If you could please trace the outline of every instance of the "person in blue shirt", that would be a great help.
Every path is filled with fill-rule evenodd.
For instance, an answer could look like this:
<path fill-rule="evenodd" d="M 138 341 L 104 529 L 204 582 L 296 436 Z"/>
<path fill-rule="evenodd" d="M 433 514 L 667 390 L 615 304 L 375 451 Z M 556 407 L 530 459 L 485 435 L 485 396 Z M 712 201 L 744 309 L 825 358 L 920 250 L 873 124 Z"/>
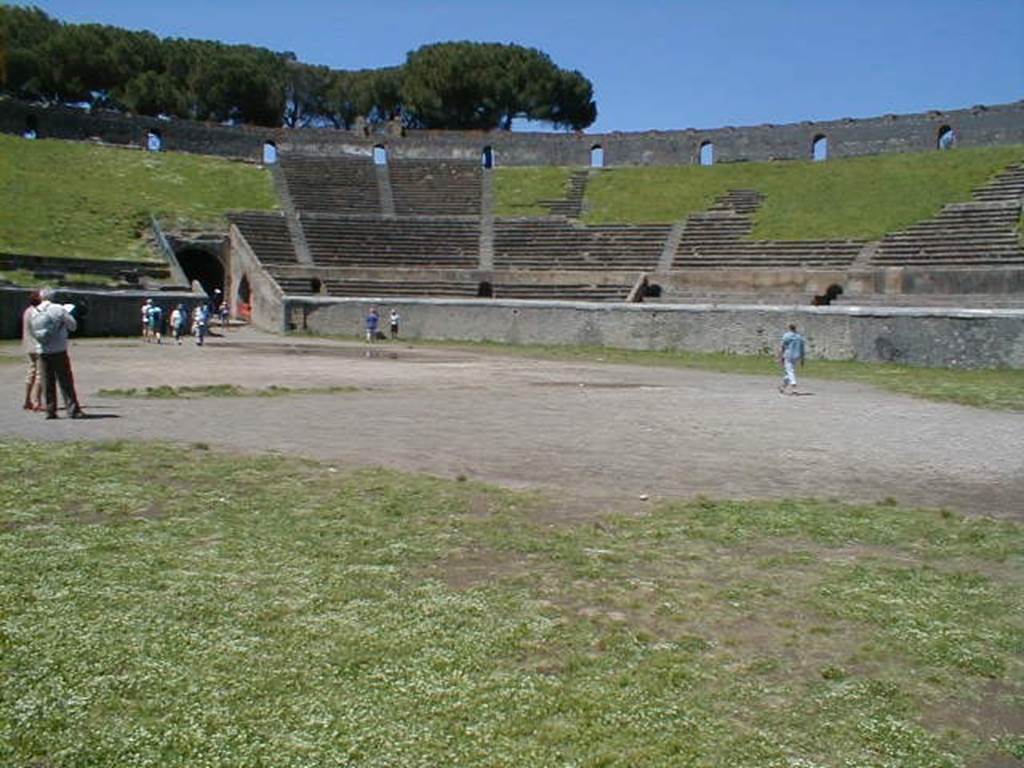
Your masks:
<path fill-rule="evenodd" d="M 787 331 L 782 338 L 779 353 L 779 361 L 783 368 L 784 374 L 782 383 L 779 388 L 780 393 L 785 394 L 790 386 L 795 394 L 797 383 L 795 368 L 798 363 L 802 366 L 804 361 L 806 343 L 804 337 L 798 333 L 795 324 L 790 324 Z"/>
<path fill-rule="evenodd" d="M 366 334 L 366 339 L 367 343 L 371 343 L 375 341 L 378 330 L 379 322 L 379 315 L 375 306 L 371 306 L 365 320 Z"/>

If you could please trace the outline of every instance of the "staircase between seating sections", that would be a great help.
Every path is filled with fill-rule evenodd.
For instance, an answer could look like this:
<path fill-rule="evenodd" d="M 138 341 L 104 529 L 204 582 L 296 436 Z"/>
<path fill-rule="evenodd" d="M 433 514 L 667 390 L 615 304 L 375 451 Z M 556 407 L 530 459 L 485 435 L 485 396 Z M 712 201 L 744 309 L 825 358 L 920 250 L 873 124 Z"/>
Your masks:
<path fill-rule="evenodd" d="M 757 190 L 734 189 L 716 199 L 708 211 L 692 214 L 687 218 L 672 266 L 676 269 L 771 268 L 785 267 L 794 268 L 837 269 L 848 268 L 864 246 L 864 240 L 825 240 L 775 241 L 746 239 L 753 230 L 753 217 L 764 198 Z"/>

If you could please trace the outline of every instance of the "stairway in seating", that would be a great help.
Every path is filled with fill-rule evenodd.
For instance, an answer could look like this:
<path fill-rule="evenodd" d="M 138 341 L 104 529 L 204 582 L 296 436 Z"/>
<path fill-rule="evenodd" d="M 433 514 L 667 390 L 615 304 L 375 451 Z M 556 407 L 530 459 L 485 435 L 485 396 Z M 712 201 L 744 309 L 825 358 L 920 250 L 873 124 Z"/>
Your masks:
<path fill-rule="evenodd" d="M 991 181 L 972 192 L 972 199 L 981 202 L 1014 202 L 1021 203 L 1024 198 L 1024 163 L 1018 163 L 1008 167 Z"/>
<path fill-rule="evenodd" d="M 281 153 L 278 165 L 286 183 L 294 208 L 300 215 L 311 212 L 342 214 L 382 214 L 376 169 L 370 157 L 349 155 L 329 156 L 318 156 Z"/>
<path fill-rule="evenodd" d="M 1009 266 L 1024 265 L 1024 252 L 1018 227 L 1024 198 L 1024 164 L 1019 163 L 1009 167 L 987 183 L 973 191 L 971 202 L 948 204 L 936 215 L 900 231 L 889 234 L 881 242 L 870 263 L 876 266 Z"/>
<path fill-rule="evenodd" d="M 276 264 L 294 264 L 298 262 L 286 215 L 282 213 L 272 212 L 239 212 L 227 214 L 229 221 L 235 225 L 261 263 L 265 265 Z"/>
<path fill-rule="evenodd" d="M 715 200 L 707 211 L 691 214 L 687 219 L 676 251 L 673 269 L 706 268 L 710 269 L 783 267 L 796 268 L 845 269 L 850 267 L 865 243 L 858 240 L 836 240 L 762 241 L 746 239 L 753 229 L 753 216 L 764 198 L 757 190 L 733 189 Z"/>
<path fill-rule="evenodd" d="M 589 170 L 573 171 L 568 182 L 565 198 L 543 199 L 538 202 L 541 206 L 547 208 L 550 214 L 570 218 L 577 219 L 581 216 L 586 187 L 589 177 Z"/>
<path fill-rule="evenodd" d="M 731 189 L 725 194 L 716 199 L 709 210 L 716 211 L 734 211 L 738 214 L 746 216 L 752 216 L 760 206 L 763 200 L 763 195 L 756 190 L 746 189 Z"/>

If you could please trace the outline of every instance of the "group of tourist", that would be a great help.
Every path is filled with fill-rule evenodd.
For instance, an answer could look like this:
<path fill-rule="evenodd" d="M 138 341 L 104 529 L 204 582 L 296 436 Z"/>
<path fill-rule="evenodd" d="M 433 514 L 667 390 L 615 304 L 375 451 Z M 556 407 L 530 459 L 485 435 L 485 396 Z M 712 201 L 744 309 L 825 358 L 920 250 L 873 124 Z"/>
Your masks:
<path fill-rule="evenodd" d="M 179 303 L 171 312 L 167 322 L 174 340 L 178 345 L 182 344 L 182 338 L 188 331 L 191 322 L 191 332 L 198 346 L 203 346 L 214 312 L 210 303 L 199 304 L 190 313 L 184 305 Z M 142 336 L 144 341 L 162 344 L 164 325 L 164 310 L 149 297 L 142 305 L 141 313 Z M 229 318 L 229 309 L 226 302 L 221 302 L 216 310 L 222 326 L 226 328 Z"/>

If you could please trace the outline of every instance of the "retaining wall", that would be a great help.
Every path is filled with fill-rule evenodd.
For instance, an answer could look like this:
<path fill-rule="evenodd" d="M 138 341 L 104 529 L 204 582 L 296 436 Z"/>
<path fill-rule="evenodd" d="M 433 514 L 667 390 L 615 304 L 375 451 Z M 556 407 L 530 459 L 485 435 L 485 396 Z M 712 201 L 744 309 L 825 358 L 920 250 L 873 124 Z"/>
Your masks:
<path fill-rule="evenodd" d="M 111 292 L 58 289 L 55 300 L 60 303 L 71 303 L 85 307 L 85 313 L 76 313 L 79 328 L 72 336 L 136 336 L 141 334 L 141 306 L 146 298 L 151 298 L 164 309 L 165 321 L 178 303 L 184 304 L 190 311 L 199 303 L 207 300 L 205 295 L 186 292 L 169 292 L 135 291 Z M 21 337 L 21 320 L 24 309 L 28 306 L 29 288 L 0 288 L 0 339 L 15 339 Z"/>
<path fill-rule="evenodd" d="M 392 129 L 374 133 L 320 129 L 271 129 L 245 126 L 233 127 L 175 119 L 168 121 L 99 110 L 89 113 L 73 108 L 37 105 L 13 99 L 0 99 L 0 132 L 21 135 L 31 123 L 40 138 L 83 139 L 98 138 L 108 143 L 144 147 L 149 130 L 160 133 L 162 148 L 261 161 L 264 142 L 272 142 L 281 150 L 325 154 L 372 154 L 373 146 L 383 146 L 396 158 L 480 160 L 484 147 L 491 147 L 497 165 L 589 165 L 591 148 L 601 146 L 606 166 L 681 165 L 698 163 L 702 144 L 713 143 L 716 162 L 765 161 L 779 159 L 811 159 L 815 138 L 828 139 L 828 157 L 838 157 L 935 150 L 940 129 L 947 126 L 955 132 L 960 147 L 1024 144 L 1024 101 L 965 109 L 937 110 L 923 113 L 771 125 L 600 134 L 399 130 Z"/>
<path fill-rule="evenodd" d="M 787 324 L 794 321 L 808 338 L 810 358 L 900 363 L 944 367 L 1024 367 L 1024 310 L 961 310 L 890 308 L 753 306 L 747 305 L 652 305 L 494 300 L 385 300 L 287 297 L 285 315 L 292 328 L 323 334 L 362 335 L 363 317 L 372 302 L 385 311 L 395 305 L 403 316 L 402 333 L 406 338 L 603 346 L 643 350 L 676 350 L 754 354 L 773 353 Z"/>

